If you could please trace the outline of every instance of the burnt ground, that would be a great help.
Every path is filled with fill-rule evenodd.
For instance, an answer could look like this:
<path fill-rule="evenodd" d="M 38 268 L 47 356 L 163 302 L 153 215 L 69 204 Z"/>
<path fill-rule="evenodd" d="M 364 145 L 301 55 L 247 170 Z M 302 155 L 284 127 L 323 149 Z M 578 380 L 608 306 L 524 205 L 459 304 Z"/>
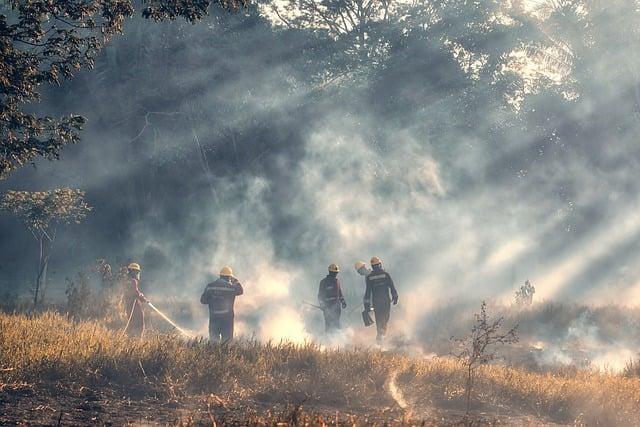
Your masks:
<path fill-rule="evenodd" d="M 370 425 L 398 425 L 403 424 L 432 426 L 493 425 L 555 425 L 551 422 L 511 413 L 506 408 L 493 408 L 485 413 L 476 411 L 470 419 L 465 419 L 463 410 L 452 405 L 420 411 L 414 407 L 414 414 L 395 405 L 372 408 L 338 408 L 302 402 L 265 402 L 253 399 L 236 400 L 212 395 L 177 396 L 171 397 L 165 394 L 133 389 L 102 388 L 98 390 L 67 384 L 58 383 L 38 386 L 26 384 L 0 385 L 0 425 L 59 426 L 111 426 L 132 425 L 139 426 L 162 425 L 178 426 L 221 425 L 289 425 L 311 423 L 315 425 L 329 424 Z"/>

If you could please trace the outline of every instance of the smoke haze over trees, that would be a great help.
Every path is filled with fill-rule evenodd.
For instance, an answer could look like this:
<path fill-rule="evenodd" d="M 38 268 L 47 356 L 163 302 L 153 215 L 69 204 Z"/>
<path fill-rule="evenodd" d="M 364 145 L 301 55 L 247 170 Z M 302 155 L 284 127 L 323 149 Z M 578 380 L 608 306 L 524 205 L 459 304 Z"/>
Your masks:
<path fill-rule="evenodd" d="M 60 84 L 61 80 L 72 78 L 75 71 L 85 68 L 92 68 L 96 57 L 113 35 L 121 33 L 123 22 L 134 13 L 132 1 L 114 1 L 94 0 L 86 2 L 69 0 L 55 2 L 47 1 L 9 1 L 0 6 L 0 48 L 2 52 L 0 59 L 0 133 L 3 143 L 0 153 L 0 178 L 39 157 L 51 160 L 59 158 L 60 151 L 65 145 L 79 141 L 79 132 L 86 120 L 81 116 L 72 114 L 56 117 L 35 114 L 27 108 L 28 104 L 41 100 L 39 88 L 43 83 Z M 141 16 L 158 21 L 183 17 L 190 22 L 196 22 L 204 16 L 212 2 L 206 0 L 199 2 L 174 2 L 150 1 L 143 3 Z M 242 3 L 231 0 L 213 1 L 229 10 L 237 10 Z"/>
<path fill-rule="evenodd" d="M 86 222 L 59 237 L 59 251 L 51 257 L 51 286 L 64 290 L 64 279 L 99 257 L 122 263 L 137 259 L 142 265 L 145 294 L 171 294 L 194 299 L 222 265 L 231 264 L 245 285 L 246 297 L 238 300 L 238 311 L 260 313 L 266 337 L 303 298 L 312 298 L 329 262 L 339 263 L 350 305 L 358 305 L 364 285 L 351 268 L 354 261 L 380 255 L 397 284 L 401 302 L 396 316 L 414 322 L 439 299 L 512 298 L 515 287 L 530 278 L 539 299 L 629 302 L 640 295 L 638 184 L 640 117 L 640 7 L 636 1 L 554 1 L 536 2 L 468 1 L 373 2 L 345 0 L 321 2 L 259 2 L 237 15 L 214 9 L 197 25 L 179 20 L 156 23 L 136 17 L 124 22 L 123 36 L 116 37 L 97 55 L 94 69 L 80 72 L 74 80 L 44 89 L 37 113 L 61 116 L 76 113 L 88 118 L 79 144 L 64 148 L 61 160 L 23 167 L 0 182 L 0 190 L 47 190 L 62 186 L 82 189 L 94 209 Z M 31 245 L 13 217 L 1 216 L 0 288 L 7 291 L 29 292 Z"/>

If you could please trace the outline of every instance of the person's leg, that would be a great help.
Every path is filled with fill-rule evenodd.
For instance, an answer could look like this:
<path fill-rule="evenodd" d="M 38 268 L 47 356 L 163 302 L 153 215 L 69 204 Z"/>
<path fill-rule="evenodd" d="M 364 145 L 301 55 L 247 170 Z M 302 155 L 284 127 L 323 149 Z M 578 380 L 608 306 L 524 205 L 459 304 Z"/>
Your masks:
<path fill-rule="evenodd" d="M 224 319 L 221 319 L 221 333 L 222 341 L 225 342 L 230 341 L 233 337 L 234 325 L 234 321 L 233 317 L 228 317 Z"/>
<path fill-rule="evenodd" d="M 140 312 L 140 337 L 142 337 L 144 333 L 145 329 L 145 318 L 144 311 L 142 307 L 142 305 L 141 303 L 139 308 Z"/>
<path fill-rule="evenodd" d="M 132 322 L 134 321 L 133 317 L 133 313 L 135 308 L 135 300 L 127 300 L 129 301 L 125 301 L 125 310 L 126 318 L 125 333 L 131 336 L 133 335 L 132 328 Z"/>
<path fill-rule="evenodd" d="M 132 303 L 132 308 L 130 313 L 127 327 L 126 331 L 128 335 L 139 338 L 143 336 L 142 335 L 144 330 L 144 315 L 141 306 L 139 302 Z"/>
<path fill-rule="evenodd" d="M 330 314 L 327 308 L 323 312 L 325 327 L 325 332 L 329 332 L 331 329 L 331 321 Z"/>
<path fill-rule="evenodd" d="M 215 322 L 214 318 L 210 317 L 209 324 L 209 339 L 211 343 L 214 342 L 215 332 Z"/>
<path fill-rule="evenodd" d="M 327 331 L 333 331 L 340 328 L 340 310 L 341 312 L 340 306 L 336 304 L 327 308 L 325 311 L 325 319 Z"/>
<path fill-rule="evenodd" d="M 390 309 L 386 307 L 375 308 L 374 314 L 375 312 L 375 318 L 377 331 L 377 335 L 376 340 L 378 341 L 382 341 L 386 335 L 387 327 L 390 315 Z"/>
<path fill-rule="evenodd" d="M 210 340 L 215 343 L 220 342 L 221 338 L 222 330 L 222 319 L 218 318 L 214 318 L 213 320 L 212 318 L 213 328 L 213 336 Z"/>

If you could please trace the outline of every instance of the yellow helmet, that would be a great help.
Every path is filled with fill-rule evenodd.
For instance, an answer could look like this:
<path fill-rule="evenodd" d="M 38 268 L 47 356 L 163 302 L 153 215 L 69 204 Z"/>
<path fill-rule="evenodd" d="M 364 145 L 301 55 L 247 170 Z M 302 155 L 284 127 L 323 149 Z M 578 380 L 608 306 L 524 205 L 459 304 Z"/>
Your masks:
<path fill-rule="evenodd" d="M 221 269 L 220 274 L 220 276 L 231 277 L 233 276 L 233 272 L 231 268 L 229 266 L 225 266 Z"/>
<path fill-rule="evenodd" d="M 373 266 L 381 264 L 382 262 L 380 258 L 376 256 L 373 256 L 370 261 L 371 265 Z"/>
<path fill-rule="evenodd" d="M 355 263 L 355 269 L 357 270 L 359 270 L 367 265 L 364 262 L 360 261 L 359 261 Z"/>
<path fill-rule="evenodd" d="M 127 268 L 130 270 L 141 271 L 140 265 L 137 263 L 130 263 Z"/>
<path fill-rule="evenodd" d="M 329 272 L 333 272 L 338 273 L 339 271 L 339 267 L 335 264 L 333 263 L 329 265 L 328 270 Z"/>

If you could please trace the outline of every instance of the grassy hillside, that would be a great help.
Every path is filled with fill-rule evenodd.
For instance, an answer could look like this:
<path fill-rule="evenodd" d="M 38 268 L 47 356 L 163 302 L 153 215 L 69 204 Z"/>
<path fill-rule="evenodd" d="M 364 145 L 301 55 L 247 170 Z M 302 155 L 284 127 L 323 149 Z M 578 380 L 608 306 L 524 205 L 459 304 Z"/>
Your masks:
<path fill-rule="evenodd" d="M 363 415 L 376 413 L 399 419 L 410 417 L 433 419 L 447 413 L 460 414 L 464 407 L 464 370 L 457 361 L 446 359 L 415 360 L 403 355 L 364 349 L 326 350 L 311 344 L 299 346 L 291 344 L 246 342 L 210 347 L 201 341 L 184 342 L 176 336 L 156 334 L 137 342 L 92 322 L 72 323 L 58 314 L 48 313 L 36 317 L 0 314 L 0 407 L 24 403 L 18 398 L 11 399 L 12 390 L 54 390 L 58 393 L 76 390 L 117 390 L 122 399 L 143 400 L 150 396 L 161 401 L 176 401 L 179 406 L 199 395 L 211 405 L 211 398 L 220 403 L 213 406 L 212 417 L 234 406 L 228 402 L 244 402 L 245 415 L 265 413 L 270 408 L 295 407 L 300 404 L 309 411 Z M 559 423 L 581 422 L 604 425 L 633 425 L 640 417 L 640 379 L 587 371 L 573 370 L 562 373 L 541 374 L 500 366 L 487 366 L 479 369 L 475 386 L 474 413 L 522 416 Z"/>

